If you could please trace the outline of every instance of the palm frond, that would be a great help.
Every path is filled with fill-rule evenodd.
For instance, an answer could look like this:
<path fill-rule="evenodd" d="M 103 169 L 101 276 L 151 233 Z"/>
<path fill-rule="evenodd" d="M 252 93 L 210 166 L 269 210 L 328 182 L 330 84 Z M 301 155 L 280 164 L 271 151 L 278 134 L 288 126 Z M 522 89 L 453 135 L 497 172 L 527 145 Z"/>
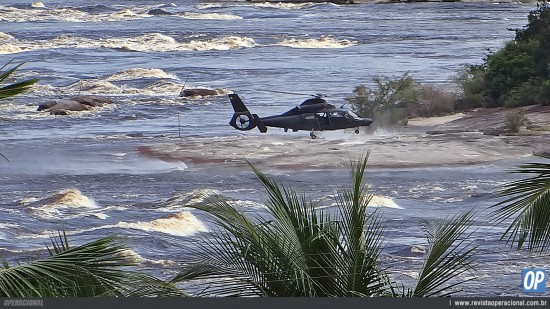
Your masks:
<path fill-rule="evenodd" d="M 200 292 L 209 295 L 306 296 L 336 296 L 379 295 L 388 286 L 388 278 L 376 266 L 376 260 L 381 249 L 381 223 L 377 216 L 367 215 L 366 209 L 369 199 L 362 179 L 366 163 L 366 157 L 352 173 L 354 182 L 352 190 L 341 190 L 336 206 L 341 210 L 338 217 L 323 209 L 318 209 L 316 204 L 291 188 L 279 185 L 255 167 L 250 165 L 267 193 L 267 216 L 249 218 L 225 201 L 221 200 L 202 205 L 189 205 L 211 215 L 220 229 L 211 232 L 195 253 L 197 261 L 186 267 L 173 279 L 173 283 L 201 279 L 205 286 Z"/>
<path fill-rule="evenodd" d="M 127 249 L 118 242 L 114 236 L 106 237 L 70 249 L 65 235 L 60 233 L 58 238 L 52 241 L 53 250 L 48 248 L 51 256 L 28 264 L 5 268 L 0 271 L 0 295 L 4 297 L 75 297 L 98 296 L 168 296 L 181 295 L 183 294 L 172 285 L 150 276 L 129 270 L 128 267 L 135 265 L 124 256 Z"/>
<path fill-rule="evenodd" d="M 38 79 L 31 79 L 9 84 L 5 86 L 0 86 L 0 100 L 20 94 L 25 92 L 29 90 L 31 86 L 39 81 Z M 0 84 L 5 83 L 10 76 L 25 63 L 22 63 L 4 71 L 0 71 Z"/>
<path fill-rule="evenodd" d="M 517 248 L 521 249 L 526 243 L 529 250 L 543 252 L 547 251 L 550 247 L 550 163 L 528 163 L 519 166 L 513 173 L 520 173 L 534 176 L 528 178 L 519 180 L 506 184 L 499 194 L 501 196 L 507 198 L 493 206 L 499 208 L 491 213 L 494 222 L 500 224 L 509 219 L 513 218 L 512 222 L 503 235 L 502 238 L 513 244 L 517 242 Z M 550 156 L 539 156 L 546 159 L 550 159 Z"/>
<path fill-rule="evenodd" d="M 412 292 L 412 296 L 417 297 L 442 296 L 447 296 L 457 292 L 452 289 L 459 285 L 472 279 L 459 279 L 459 276 L 473 271 L 473 254 L 475 249 L 471 241 L 467 241 L 469 235 L 465 235 L 467 231 L 471 226 L 473 222 L 473 212 L 470 211 L 463 214 L 455 216 L 450 219 L 440 223 L 436 224 L 432 222 L 424 221 L 424 228 L 428 235 L 429 248 L 426 259 L 418 278 L 416 286 Z"/>

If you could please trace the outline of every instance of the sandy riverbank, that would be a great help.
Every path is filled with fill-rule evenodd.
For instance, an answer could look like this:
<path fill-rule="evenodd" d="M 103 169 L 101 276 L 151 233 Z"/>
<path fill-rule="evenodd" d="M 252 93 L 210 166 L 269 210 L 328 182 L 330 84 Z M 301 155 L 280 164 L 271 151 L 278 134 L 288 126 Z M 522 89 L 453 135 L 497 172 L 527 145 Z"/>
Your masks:
<path fill-rule="evenodd" d="M 526 109 L 525 113 L 531 124 L 540 128 L 535 131 L 522 130 L 521 134 L 512 136 L 504 135 L 498 136 L 484 135 L 480 130 L 501 126 L 505 110 L 481 110 L 474 113 L 410 120 L 408 126 L 395 131 L 370 134 L 361 133 L 357 135 L 343 131 L 321 132 L 318 139 L 310 140 L 308 132 L 285 133 L 273 129 L 262 135 L 254 133 L 228 137 L 187 139 L 172 143 L 164 143 L 145 145 L 138 148 L 138 152 L 143 155 L 169 161 L 181 161 L 189 165 L 211 164 L 229 166 L 237 166 L 245 164 L 245 160 L 279 169 L 311 169 L 349 166 L 350 161 L 370 151 L 369 165 L 377 167 L 415 167 L 465 164 L 469 165 L 501 160 L 525 157 L 538 153 L 550 151 L 550 107 L 535 107 Z M 427 134 L 427 132 L 441 132 L 453 132 L 440 134 Z"/>

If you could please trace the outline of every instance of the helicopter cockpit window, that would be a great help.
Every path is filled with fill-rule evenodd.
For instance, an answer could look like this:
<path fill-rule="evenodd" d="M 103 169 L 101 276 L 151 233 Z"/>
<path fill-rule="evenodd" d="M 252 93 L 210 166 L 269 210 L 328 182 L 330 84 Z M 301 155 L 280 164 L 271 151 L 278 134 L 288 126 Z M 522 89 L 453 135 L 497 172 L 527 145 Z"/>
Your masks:
<path fill-rule="evenodd" d="M 347 117 L 350 119 L 358 119 L 361 118 L 350 110 L 347 113 Z"/>

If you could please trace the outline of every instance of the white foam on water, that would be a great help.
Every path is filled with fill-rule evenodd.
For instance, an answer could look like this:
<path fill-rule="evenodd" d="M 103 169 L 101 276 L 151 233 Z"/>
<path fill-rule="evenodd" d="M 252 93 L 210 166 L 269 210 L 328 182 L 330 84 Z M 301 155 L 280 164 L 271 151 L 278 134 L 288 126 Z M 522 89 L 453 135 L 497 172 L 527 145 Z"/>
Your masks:
<path fill-rule="evenodd" d="M 12 39 L 5 39 L 4 47 L 0 47 L 0 52 L 5 54 L 37 50 L 61 48 L 82 48 L 91 49 L 108 48 L 139 52 L 159 52 L 182 51 L 199 51 L 222 50 L 231 50 L 243 48 L 251 48 L 259 45 L 252 38 L 236 36 L 231 36 L 201 40 L 192 40 L 188 42 L 178 42 L 173 37 L 159 33 L 148 33 L 135 37 L 122 37 L 94 39 L 64 35 L 51 39 L 30 41 L 26 40 Z"/>
<path fill-rule="evenodd" d="M 191 213 L 186 211 L 180 213 L 171 215 L 165 218 L 156 219 L 148 222 L 119 222 L 114 226 L 120 228 L 141 230 L 149 232 L 158 232 L 178 236 L 189 236 L 199 232 L 208 232 L 207 228 Z"/>
<path fill-rule="evenodd" d="M 114 81 L 129 80 L 143 78 L 148 78 L 171 79 L 179 79 L 175 75 L 167 73 L 161 69 L 155 68 L 143 68 L 137 67 L 139 68 L 131 68 L 116 72 L 110 76 L 105 80 L 110 81 Z"/>
<path fill-rule="evenodd" d="M 158 209 L 158 211 L 165 212 L 169 212 L 178 211 L 186 208 L 191 205 L 196 205 L 205 203 L 209 198 L 223 198 L 225 197 L 222 192 L 214 189 L 196 189 L 194 190 L 183 194 L 179 194 L 174 196 L 166 201 L 167 205 L 168 206 Z"/>
<path fill-rule="evenodd" d="M 277 45 L 294 48 L 324 49 L 331 48 L 345 48 L 357 45 L 357 41 L 351 41 L 346 39 L 342 40 L 337 40 L 328 36 L 324 36 L 319 38 L 301 39 L 287 39 L 277 44 Z"/>
<path fill-rule="evenodd" d="M 178 16 L 187 19 L 208 20 L 235 20 L 244 19 L 240 16 L 239 16 L 231 14 L 209 13 L 200 13 L 184 12 L 176 15 Z"/>
<path fill-rule="evenodd" d="M 397 204 L 390 198 L 385 196 L 375 195 L 374 194 L 368 204 L 368 206 L 379 207 L 385 207 L 397 209 L 403 209 L 402 207 Z"/>
<path fill-rule="evenodd" d="M 99 208 L 97 204 L 90 198 L 82 194 L 78 189 L 71 188 L 69 189 L 61 190 L 42 198 L 27 198 L 20 201 L 18 203 L 27 207 L 31 212 L 39 217 L 49 219 L 69 219 L 88 216 L 91 215 L 102 216 L 96 212 Z"/>
<path fill-rule="evenodd" d="M 258 209 L 265 209 L 268 207 L 263 204 L 248 200 L 237 200 L 235 201 L 229 201 L 228 203 L 233 206 L 236 207 L 240 207 Z"/>
<path fill-rule="evenodd" d="M 174 264 L 174 261 L 161 259 L 162 260 L 156 260 L 145 258 L 133 250 L 131 249 L 126 249 L 119 252 L 119 255 L 122 256 L 130 262 L 134 263 L 138 263 L 146 265 L 161 266 L 169 266 Z"/>
<path fill-rule="evenodd" d="M 299 3 L 277 2 L 265 2 L 261 3 L 256 3 L 252 4 L 252 6 L 257 7 L 267 8 L 288 9 L 297 9 L 308 8 L 316 5 L 316 3 L 309 2 Z"/>

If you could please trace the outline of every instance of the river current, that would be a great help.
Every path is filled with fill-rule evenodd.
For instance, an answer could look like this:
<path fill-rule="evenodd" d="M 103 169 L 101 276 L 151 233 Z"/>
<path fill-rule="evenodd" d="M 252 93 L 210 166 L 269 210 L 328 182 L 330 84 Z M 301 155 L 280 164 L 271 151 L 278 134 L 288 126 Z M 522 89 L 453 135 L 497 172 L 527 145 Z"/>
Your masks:
<path fill-rule="evenodd" d="M 204 195 L 222 195 L 248 213 L 263 212 L 263 190 L 249 169 L 229 166 L 190 164 L 183 161 L 163 161 L 139 155 L 138 148 L 159 142 L 172 143 L 188 139 L 204 141 L 205 153 L 211 138 L 240 136 L 244 134 L 261 136 L 259 132 L 238 132 L 227 124 L 233 112 L 226 95 L 233 91 L 243 97 L 253 112 L 267 115 L 288 110 L 312 94 L 322 93 L 337 101 L 351 94 L 356 85 L 369 83 L 375 75 L 398 76 L 408 72 L 419 81 L 452 87 L 451 79 L 464 64 L 478 64 L 490 50 L 497 50 L 514 37 L 513 29 L 523 27 L 534 4 L 472 3 L 364 4 L 342 6 L 324 3 L 287 4 L 239 2 L 161 1 L 106 1 L 56 0 L 40 2 L 9 0 L 0 2 L 0 64 L 25 62 L 15 77 L 41 79 L 30 92 L 0 104 L 0 152 L 10 161 L 0 160 L 0 256 L 11 262 L 42 254 L 50 236 L 63 229 L 76 244 L 113 234 L 119 235 L 145 269 L 160 277 L 171 275 L 186 258 L 186 249 L 195 245 L 210 227 L 204 215 L 183 205 L 199 202 Z M 501 161 L 473 166 L 418 168 L 375 168 L 367 171 L 369 184 L 375 191 L 373 207 L 378 207 L 388 220 L 383 261 L 397 281 L 410 282 L 421 263 L 427 243 L 420 221 L 443 218 L 474 207 L 484 208 L 497 202 L 493 194 L 499 186 L 515 178 L 508 171 L 522 161 Z M 520 270 L 525 266 L 544 266 L 547 259 L 509 251 L 507 245 L 497 241 L 502 231 L 479 218 L 475 235 L 482 267 L 461 295 L 521 295 Z M 347 169 L 271 169 L 267 161 L 258 165 L 278 180 L 303 192 L 324 206 L 333 207 L 335 189 L 349 183 Z M 61 116 L 37 111 L 37 105 L 51 99 L 63 99 L 79 94 L 95 94 L 109 97 L 115 102 L 90 111 Z M 219 90 L 220 96 L 187 99 L 179 95 L 182 88 L 206 87 Z M 269 134 L 309 137 L 307 133 L 285 133 L 275 130 Z"/>

